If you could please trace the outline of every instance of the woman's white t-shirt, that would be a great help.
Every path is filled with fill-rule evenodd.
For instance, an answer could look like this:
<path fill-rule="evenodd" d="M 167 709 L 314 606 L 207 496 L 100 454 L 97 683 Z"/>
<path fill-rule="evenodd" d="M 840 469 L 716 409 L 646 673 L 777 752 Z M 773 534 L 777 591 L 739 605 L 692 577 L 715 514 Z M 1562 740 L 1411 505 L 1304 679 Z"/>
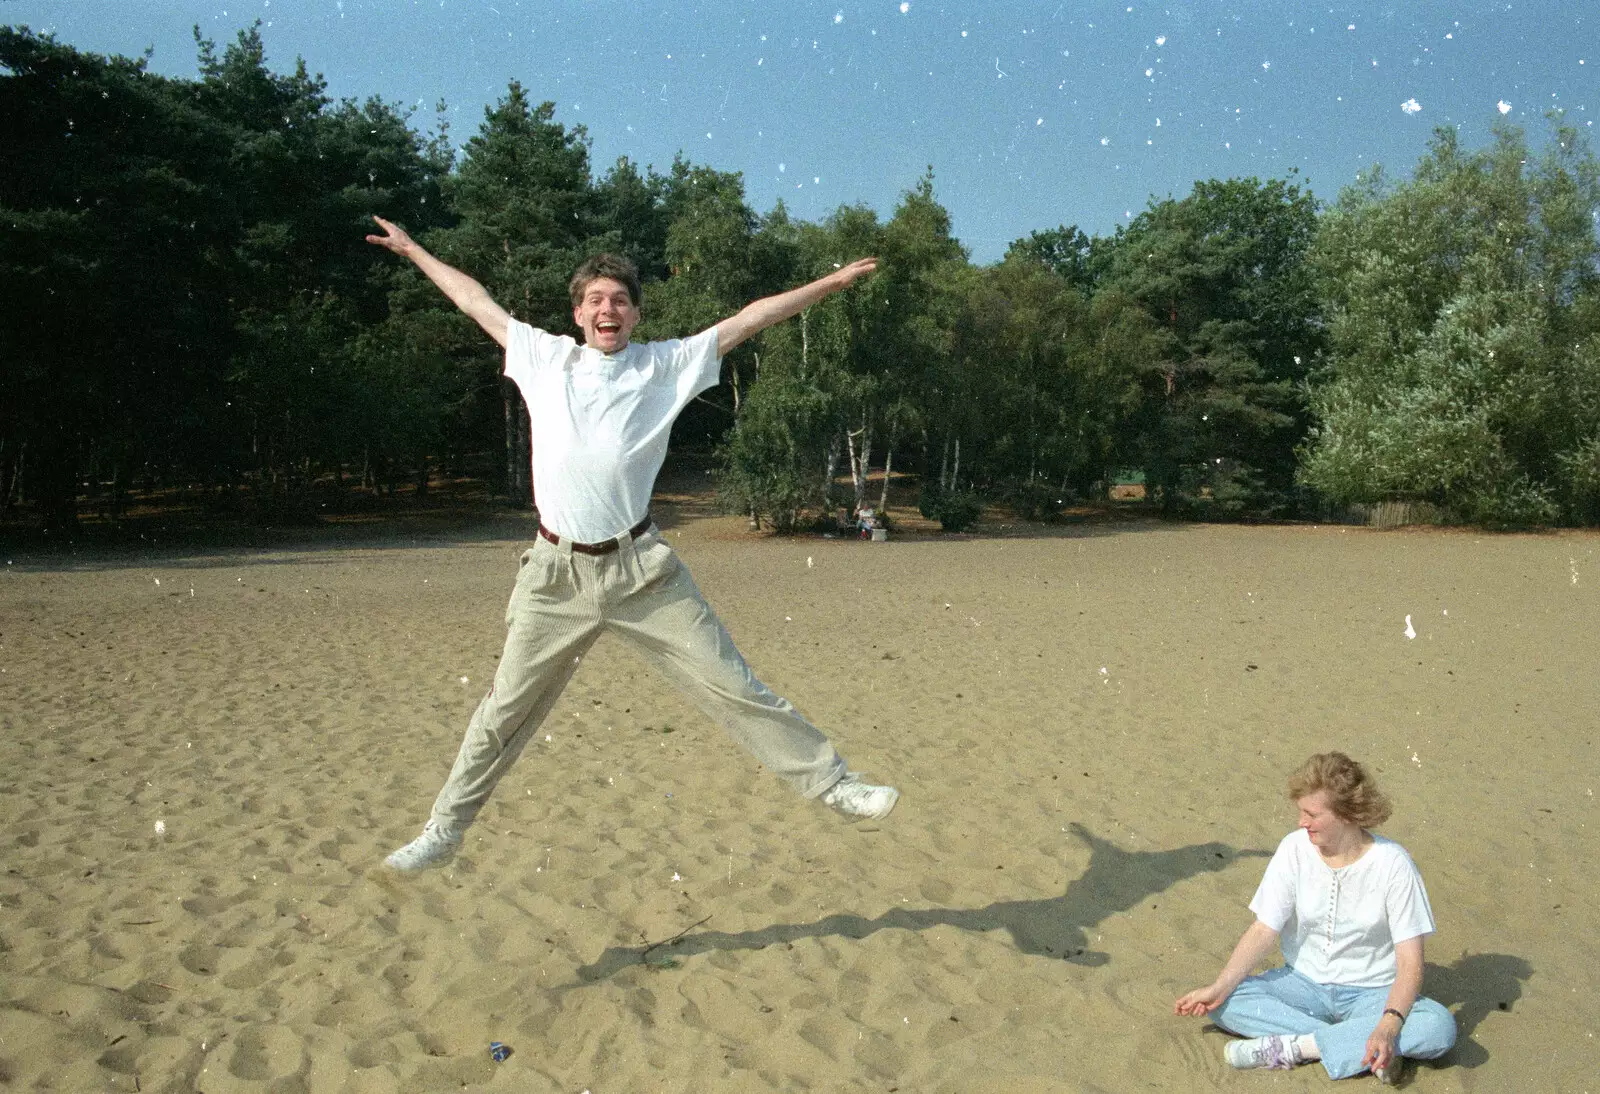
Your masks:
<path fill-rule="evenodd" d="M 1303 829 L 1297 829 L 1280 843 L 1249 906 L 1263 924 L 1279 932 L 1285 962 L 1317 983 L 1359 987 L 1382 987 L 1394 983 L 1397 973 L 1394 951 L 1396 943 L 1434 932 L 1435 924 L 1422 878 L 1403 846 L 1377 834 L 1371 847 L 1355 862 L 1337 869 L 1327 866 Z"/>
<path fill-rule="evenodd" d="M 616 536 L 641 521 L 648 511 L 652 489 L 665 457 L 672 423 L 692 398 L 719 383 L 720 363 L 715 327 L 688 339 L 629 345 L 613 356 L 512 319 L 508 325 L 505 370 L 521 391 L 530 416 L 533 479 L 541 522 L 558 536 L 593 544 Z"/>

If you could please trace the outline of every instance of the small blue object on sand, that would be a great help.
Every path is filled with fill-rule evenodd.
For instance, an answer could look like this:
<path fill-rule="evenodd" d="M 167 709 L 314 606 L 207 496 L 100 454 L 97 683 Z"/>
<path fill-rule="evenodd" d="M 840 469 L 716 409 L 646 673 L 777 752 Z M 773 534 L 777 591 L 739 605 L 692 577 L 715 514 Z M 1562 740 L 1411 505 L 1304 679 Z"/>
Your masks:
<path fill-rule="evenodd" d="M 490 1042 L 490 1052 L 493 1059 L 497 1062 L 504 1062 L 512 1053 L 511 1048 L 503 1043 L 498 1041 Z"/>

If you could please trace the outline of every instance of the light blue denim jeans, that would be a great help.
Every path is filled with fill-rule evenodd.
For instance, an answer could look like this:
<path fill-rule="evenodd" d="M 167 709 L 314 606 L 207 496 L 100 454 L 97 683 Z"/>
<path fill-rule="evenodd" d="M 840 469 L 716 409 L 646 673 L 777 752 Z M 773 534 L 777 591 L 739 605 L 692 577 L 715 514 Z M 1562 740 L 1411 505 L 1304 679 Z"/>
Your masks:
<path fill-rule="evenodd" d="M 1256 1037 L 1272 1034 L 1314 1034 L 1328 1076 L 1337 1079 L 1358 1075 L 1368 1069 L 1362 1063 L 1367 1041 L 1383 1013 L 1389 990 L 1388 986 L 1367 988 L 1319 984 L 1290 967 L 1284 967 L 1245 979 L 1211 1017 L 1220 1028 L 1244 1037 Z M 1435 1059 L 1449 1051 L 1456 1039 L 1455 1019 L 1444 1006 L 1426 997 L 1418 997 L 1402 1028 L 1398 1042 L 1400 1055 L 1415 1059 Z"/>

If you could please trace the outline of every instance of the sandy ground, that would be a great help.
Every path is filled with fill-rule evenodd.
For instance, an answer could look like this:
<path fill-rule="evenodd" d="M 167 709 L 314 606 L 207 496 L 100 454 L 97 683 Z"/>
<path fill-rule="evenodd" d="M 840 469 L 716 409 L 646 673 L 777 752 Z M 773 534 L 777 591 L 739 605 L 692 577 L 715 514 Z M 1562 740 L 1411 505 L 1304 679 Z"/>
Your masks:
<path fill-rule="evenodd" d="M 1170 1013 L 1173 997 L 1212 978 L 1241 929 L 1267 853 L 1294 823 L 1282 776 L 1311 752 L 1339 747 L 1370 763 L 1398 805 L 1387 832 L 1422 866 L 1440 926 L 1429 945 L 1426 990 L 1456 1012 L 1463 1036 L 1443 1065 L 1414 1069 L 1414 1090 L 1600 1092 L 1600 919 L 1595 886 L 1600 536 L 1112 524 L 885 543 L 752 537 L 738 521 L 665 507 L 663 524 L 758 672 L 833 735 L 854 766 L 898 782 L 905 797 L 887 821 L 852 825 L 786 792 L 613 639 L 600 642 L 449 870 L 399 879 L 378 864 L 418 829 L 498 655 L 502 612 L 528 528 L 513 519 L 476 534 L 352 542 L 319 534 L 300 547 L 59 560 L 12 556 L 0 572 L 0 1089 L 235 1092 L 1062 1091 L 1324 1089 L 1322 1071 L 1232 1073 L 1221 1061 L 1223 1034 Z"/>

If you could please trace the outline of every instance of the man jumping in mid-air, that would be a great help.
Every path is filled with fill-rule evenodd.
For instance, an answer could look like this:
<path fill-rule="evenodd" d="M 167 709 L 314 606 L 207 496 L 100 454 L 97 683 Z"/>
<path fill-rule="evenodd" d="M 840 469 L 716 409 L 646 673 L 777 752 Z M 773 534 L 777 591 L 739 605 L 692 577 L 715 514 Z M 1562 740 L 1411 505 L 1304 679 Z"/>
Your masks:
<path fill-rule="evenodd" d="M 640 319 L 640 281 L 631 261 L 598 254 L 581 265 L 570 284 L 573 315 L 585 345 L 512 319 L 475 279 L 435 258 L 394 223 L 374 217 L 384 234 L 366 238 L 411 261 L 506 351 L 505 374 L 517 383 L 529 411 L 534 439 L 532 467 L 541 524 L 533 547 L 524 553 L 507 615 L 507 637 L 495 679 L 470 720 L 458 756 L 420 836 L 385 859 L 394 870 L 413 871 L 448 863 L 500 779 L 553 706 L 584 653 L 606 629 L 624 636 L 771 771 L 799 792 L 851 817 L 883 818 L 898 801 L 897 789 L 870 785 L 851 772 L 825 736 L 753 676 L 723 626 L 649 516 L 648 503 L 666 452 L 671 424 L 692 398 L 720 382 L 720 357 L 748 339 L 876 270 L 876 259 L 861 259 L 802 287 L 757 301 L 692 338 L 630 346 L 629 336 Z"/>

